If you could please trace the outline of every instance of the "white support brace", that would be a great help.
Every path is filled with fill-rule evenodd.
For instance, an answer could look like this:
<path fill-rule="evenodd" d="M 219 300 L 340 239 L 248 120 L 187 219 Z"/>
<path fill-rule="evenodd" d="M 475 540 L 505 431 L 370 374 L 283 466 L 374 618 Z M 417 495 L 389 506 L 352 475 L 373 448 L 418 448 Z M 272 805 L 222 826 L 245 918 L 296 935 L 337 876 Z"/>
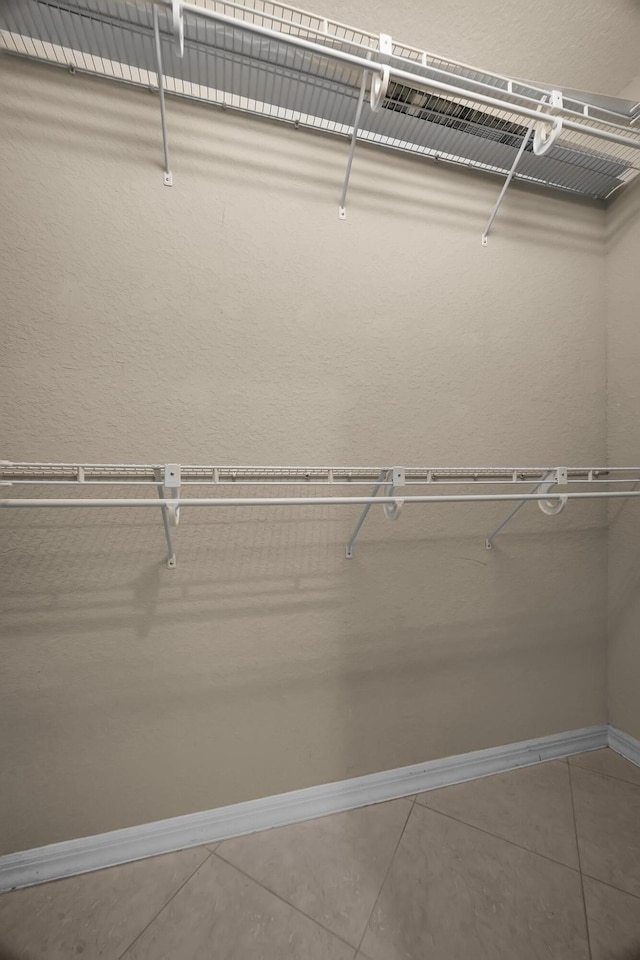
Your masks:
<path fill-rule="evenodd" d="M 180 464 L 167 464 L 162 470 L 155 473 L 158 481 L 158 494 L 162 502 L 162 516 L 168 552 L 167 559 L 167 565 L 169 569 L 174 569 L 176 565 L 176 555 L 172 540 L 171 527 L 177 526 L 179 521 L 179 506 L 181 471 Z"/>
<path fill-rule="evenodd" d="M 532 133 L 535 137 L 536 123 L 530 123 L 517 153 L 511 168 L 504 183 L 493 211 L 490 217 L 487 225 L 482 235 L 481 242 L 483 246 L 488 246 L 488 237 L 495 219 L 514 176 L 523 154 L 531 138 Z M 559 91 L 552 91 L 551 96 L 552 105 L 556 105 L 553 101 L 554 95 Z M 548 98 L 545 97 L 537 109 L 540 110 Z M 560 106 L 562 106 L 562 98 L 560 94 Z"/>
<path fill-rule="evenodd" d="M 357 522 L 351 537 L 348 542 L 346 548 L 345 555 L 347 559 L 353 558 L 353 550 L 356 540 L 361 529 L 371 508 L 372 503 L 370 502 L 365 505 Z M 377 496 L 387 475 L 387 469 L 380 470 L 378 479 L 371 492 L 372 498 Z"/>
<path fill-rule="evenodd" d="M 483 246 L 488 245 L 488 237 L 495 219 L 514 176 L 518 165 L 525 150 L 527 145 L 531 138 L 533 126 L 530 126 L 525 135 L 497 200 L 496 204 L 483 233 L 481 241 Z"/>
<path fill-rule="evenodd" d="M 165 186 L 173 186 L 172 174 L 170 168 L 165 104 L 164 81 L 158 11 L 157 7 L 154 3 L 153 10 L 153 22 L 157 77 L 160 105 L 164 163 L 163 182 Z"/>
<path fill-rule="evenodd" d="M 568 481 L 568 469 L 564 467 L 558 467 L 548 472 L 544 478 L 531 489 L 530 494 L 547 493 L 555 485 L 566 485 Z M 492 532 L 485 540 L 485 546 L 487 550 L 492 549 L 494 538 L 507 524 L 529 501 L 524 498 Z M 558 499 L 548 500 L 537 499 L 537 503 L 541 510 L 548 515 L 554 515 L 560 512 L 566 504 L 567 496 Z"/>
<path fill-rule="evenodd" d="M 362 79 L 355 113 L 345 176 L 340 200 L 339 211 L 339 218 L 342 220 L 346 219 L 346 199 L 357 137 L 360 120 L 363 108 L 367 82 L 367 71 L 363 71 Z"/>

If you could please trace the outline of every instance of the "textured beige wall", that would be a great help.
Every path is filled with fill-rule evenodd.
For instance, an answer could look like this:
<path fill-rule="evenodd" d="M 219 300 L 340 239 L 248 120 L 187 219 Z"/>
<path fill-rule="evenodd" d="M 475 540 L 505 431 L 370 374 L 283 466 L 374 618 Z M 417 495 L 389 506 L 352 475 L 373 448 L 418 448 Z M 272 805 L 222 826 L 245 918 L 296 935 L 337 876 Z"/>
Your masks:
<path fill-rule="evenodd" d="M 608 384 L 608 455 L 610 464 L 638 466 L 640 462 L 640 383 L 638 377 L 640 346 L 638 275 L 638 254 L 640 247 L 640 186 L 636 185 L 616 199 L 607 211 L 606 224 L 607 246 Z M 611 506 L 609 513 L 609 600 L 608 693 L 610 722 L 634 737 L 640 738 L 640 504 L 635 499 Z"/>
<path fill-rule="evenodd" d="M 305 463 L 592 463 L 605 458 L 604 210 L 540 192 L 511 190 L 487 249 L 479 240 L 500 182 L 366 148 L 357 150 L 347 222 L 336 217 L 346 143 L 181 102 L 168 103 L 175 187 L 162 187 L 157 97 L 147 93 L 5 58 L 0 61 L 0 265 L 2 280 L 2 457 L 13 459 Z M 178 569 L 166 570 L 161 518 L 147 513 L 1 512 L 2 630 L 0 853 L 466 751 L 605 721 L 606 533 L 602 508 L 585 502 L 548 519 L 534 507 L 525 509 L 487 554 L 483 539 L 506 511 L 499 505 L 408 509 L 395 525 L 373 512 L 351 563 L 342 554 L 357 509 L 185 513 L 178 532 Z"/>

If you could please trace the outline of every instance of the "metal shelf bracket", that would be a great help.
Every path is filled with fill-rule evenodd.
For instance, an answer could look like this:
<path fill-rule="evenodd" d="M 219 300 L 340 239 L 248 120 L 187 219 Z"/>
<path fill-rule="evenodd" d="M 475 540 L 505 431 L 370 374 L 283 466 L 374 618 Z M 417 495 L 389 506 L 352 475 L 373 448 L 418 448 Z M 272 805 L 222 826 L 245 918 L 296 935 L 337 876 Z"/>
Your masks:
<path fill-rule="evenodd" d="M 405 486 L 405 467 L 394 467 L 390 470 L 386 468 L 380 471 L 378 478 L 371 492 L 371 497 L 376 497 L 382 487 L 386 485 L 385 496 L 387 497 L 395 495 L 396 488 Z M 352 534 L 346 546 L 345 557 L 350 560 L 353 556 L 353 550 L 356 540 L 373 503 L 367 503 L 363 509 Z M 385 516 L 389 519 L 394 520 L 398 518 L 404 503 L 404 499 L 396 499 L 392 502 L 386 502 L 382 503 Z"/>
<path fill-rule="evenodd" d="M 568 471 L 566 467 L 559 467 L 547 473 L 544 479 L 537 484 L 529 491 L 530 496 L 539 492 L 548 493 L 554 485 L 566 485 L 568 481 Z M 497 535 L 508 523 L 529 501 L 523 499 L 489 535 L 485 541 L 486 550 L 491 550 L 493 546 L 493 541 Z M 567 501 L 567 496 L 550 500 L 539 499 L 536 501 L 541 510 L 548 515 L 555 515 L 563 509 Z"/>
<path fill-rule="evenodd" d="M 346 200 L 357 137 L 360 120 L 363 108 L 367 81 L 367 71 L 363 71 L 360 89 L 355 113 L 347 163 L 339 207 L 339 219 L 346 220 Z"/>
<path fill-rule="evenodd" d="M 481 242 L 483 246 L 488 246 L 488 238 L 494 221 L 498 213 L 508 189 L 515 174 L 518 165 L 520 161 L 533 132 L 533 124 L 528 129 L 523 139 L 517 154 L 500 193 L 494 208 L 482 235 Z"/>
<path fill-rule="evenodd" d="M 482 235 L 481 242 L 483 246 L 488 246 L 488 238 L 494 221 L 498 213 L 527 145 L 532 137 L 537 135 L 535 123 L 530 123 L 528 128 L 497 200 L 496 204 L 485 229 Z M 554 96 L 558 91 L 552 91 L 551 98 L 552 106 L 562 106 L 562 98 L 560 94 L 560 104 Z M 544 97 L 538 108 L 540 110 L 548 98 Z M 550 149 L 551 141 L 546 149 Z M 554 139 L 558 136 L 555 133 Z"/>
<path fill-rule="evenodd" d="M 173 570 L 176 566 L 176 556 L 171 533 L 171 528 L 177 526 L 179 522 L 179 504 L 181 473 L 180 464 L 168 464 L 160 471 L 156 471 L 156 478 L 158 482 L 158 494 L 161 500 L 163 524 L 167 543 L 167 567 Z"/>
<path fill-rule="evenodd" d="M 163 146 L 164 169 L 163 174 L 163 184 L 170 187 L 174 184 L 170 168 L 166 117 L 163 70 L 160 33 L 159 26 L 158 7 L 154 3 L 153 10 L 153 24 L 158 90 L 160 103 L 161 123 Z M 177 8 L 179 23 L 183 24 L 183 18 L 180 6 L 174 0 L 173 11 L 175 29 Z M 182 32 L 179 42 L 183 44 L 184 37 Z"/>

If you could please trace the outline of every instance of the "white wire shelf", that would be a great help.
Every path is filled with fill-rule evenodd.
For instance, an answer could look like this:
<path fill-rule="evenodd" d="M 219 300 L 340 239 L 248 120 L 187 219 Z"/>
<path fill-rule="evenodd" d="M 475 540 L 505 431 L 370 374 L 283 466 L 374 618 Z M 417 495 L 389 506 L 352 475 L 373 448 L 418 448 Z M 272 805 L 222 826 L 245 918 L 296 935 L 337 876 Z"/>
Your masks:
<path fill-rule="evenodd" d="M 264 485 L 347 485 L 369 484 L 377 480 L 382 471 L 390 471 L 392 467 L 351 467 L 223 465 L 180 465 L 181 483 L 200 486 L 233 484 Z M 157 473 L 165 468 L 165 464 L 31 463 L 0 461 L 0 482 L 19 484 L 58 484 L 157 485 Z M 526 484 L 542 480 L 555 466 L 519 467 L 404 467 L 405 485 L 446 484 Z M 640 467 L 576 467 L 567 469 L 568 483 L 612 483 L 619 477 L 621 482 L 632 482 L 640 477 Z"/>
<path fill-rule="evenodd" d="M 159 0 L 5 0 L 0 6 L 0 47 L 7 52 L 157 90 L 161 99 L 166 185 L 172 184 L 164 101 L 164 92 L 350 138 L 351 146 L 339 207 L 343 219 L 354 145 L 360 141 L 486 171 L 596 199 L 606 198 L 640 171 L 640 110 L 636 102 L 554 89 L 549 85 L 530 83 L 492 73 L 374 34 L 271 0 L 199 0 L 195 3 Z"/>
<path fill-rule="evenodd" d="M 346 558 L 352 557 L 356 539 L 372 505 L 381 505 L 388 520 L 396 520 L 406 504 L 515 502 L 509 515 L 486 537 L 485 546 L 491 550 L 495 537 L 527 502 L 536 502 L 544 514 L 555 515 L 562 511 L 569 500 L 592 500 L 640 497 L 640 467 L 411 467 L 395 466 L 365 467 L 271 466 L 150 464 L 37 463 L 1 461 L 0 466 L 0 508 L 12 509 L 41 508 L 161 508 L 167 544 L 169 568 L 177 564 L 171 530 L 178 525 L 181 508 L 208 508 L 270 506 L 359 506 L 363 508 L 346 548 Z M 130 494 L 132 488 L 154 487 L 159 499 Z M 76 490 L 76 495 L 49 496 L 45 488 L 52 487 Z M 112 487 L 109 497 L 86 495 L 89 487 Z M 256 492 L 250 496 L 237 494 L 240 487 L 256 487 Z M 271 487 L 285 488 L 276 496 L 266 490 Z M 34 488 L 39 495 L 23 495 L 22 490 Z M 363 494 L 359 488 L 373 484 L 370 494 Z M 449 488 L 447 493 L 431 492 L 440 487 Z M 214 497 L 207 494 L 210 487 L 219 490 Z M 422 488 L 422 493 L 405 492 L 410 488 Z M 181 492 L 183 487 L 193 488 L 186 497 Z M 356 488 L 347 495 L 345 488 Z M 471 491 L 480 486 L 484 492 Z"/>

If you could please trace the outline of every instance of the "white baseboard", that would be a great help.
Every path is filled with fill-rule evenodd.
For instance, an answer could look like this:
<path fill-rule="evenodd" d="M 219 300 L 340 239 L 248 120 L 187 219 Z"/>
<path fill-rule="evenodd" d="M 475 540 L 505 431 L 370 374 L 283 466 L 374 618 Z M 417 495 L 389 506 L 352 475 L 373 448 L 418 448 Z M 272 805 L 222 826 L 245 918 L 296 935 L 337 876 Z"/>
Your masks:
<path fill-rule="evenodd" d="M 0 892 L 66 877 L 203 844 L 335 813 L 509 770 L 514 768 L 607 746 L 611 732 L 604 726 L 597 726 L 437 760 L 309 788 L 83 838 L 71 840 L 0 857 Z"/>
<path fill-rule="evenodd" d="M 608 727 L 608 744 L 610 748 L 634 764 L 640 767 L 640 741 L 612 726 Z"/>

